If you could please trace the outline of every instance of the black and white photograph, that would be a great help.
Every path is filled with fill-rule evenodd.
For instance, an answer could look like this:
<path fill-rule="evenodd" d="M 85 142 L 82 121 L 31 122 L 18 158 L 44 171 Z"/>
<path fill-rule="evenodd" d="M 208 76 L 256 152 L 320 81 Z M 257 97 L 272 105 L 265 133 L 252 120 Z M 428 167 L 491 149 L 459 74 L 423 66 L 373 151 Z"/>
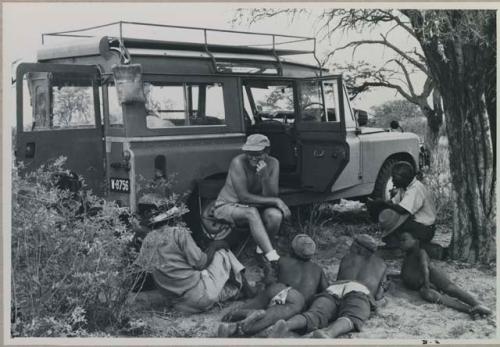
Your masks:
<path fill-rule="evenodd" d="M 491 343 L 498 340 L 497 320 L 496 155 L 498 3 L 264 3 L 3 2 L 2 7 L 3 117 L 2 170 L 3 262 L 3 344 L 119 343 L 204 344 L 286 344 L 393 343 L 426 344 Z"/>

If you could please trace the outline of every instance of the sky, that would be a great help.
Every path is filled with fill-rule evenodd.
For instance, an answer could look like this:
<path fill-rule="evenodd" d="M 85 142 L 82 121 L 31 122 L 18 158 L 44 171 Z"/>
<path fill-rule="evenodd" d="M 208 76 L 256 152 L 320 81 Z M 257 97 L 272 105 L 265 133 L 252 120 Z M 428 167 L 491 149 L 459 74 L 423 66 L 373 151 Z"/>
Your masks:
<path fill-rule="evenodd" d="M 64 31 L 119 21 L 129 21 L 238 30 L 307 36 L 316 36 L 318 27 L 314 24 L 315 14 L 322 12 L 324 4 L 307 5 L 314 15 L 298 17 L 292 22 L 287 18 L 274 18 L 257 23 L 251 26 L 244 24 L 233 26 L 231 22 L 237 8 L 253 6 L 258 7 L 270 7 L 269 4 L 244 3 L 238 4 L 228 3 L 29 3 L 3 3 L 3 69 L 5 78 L 3 79 L 4 101 L 4 113 L 14 115 L 14 86 L 10 84 L 11 77 L 15 75 L 16 62 L 35 62 L 37 49 L 41 47 L 41 33 Z M 381 88 L 355 100 L 354 106 L 366 110 L 390 100 L 398 98 L 394 90 Z M 379 38 L 377 32 L 361 32 L 335 36 L 331 42 L 324 41 L 319 42 L 317 51 L 319 55 L 343 44 L 350 40 L 365 38 Z M 390 50 L 371 46 L 356 50 L 355 59 L 363 59 L 374 64 L 380 64 L 391 56 Z M 412 48 L 414 43 L 406 36 L 393 31 L 390 38 L 401 47 Z M 345 51 L 336 55 L 335 61 L 343 63 L 353 61 L 352 51 Z M 298 3 L 282 4 L 273 3 L 272 7 L 281 6 L 297 6 Z M 416 80 L 420 85 L 423 81 L 423 76 L 417 75 Z M 185 39 L 180 33 L 177 40 L 181 41 Z M 14 121 L 15 115 L 10 119 Z"/>

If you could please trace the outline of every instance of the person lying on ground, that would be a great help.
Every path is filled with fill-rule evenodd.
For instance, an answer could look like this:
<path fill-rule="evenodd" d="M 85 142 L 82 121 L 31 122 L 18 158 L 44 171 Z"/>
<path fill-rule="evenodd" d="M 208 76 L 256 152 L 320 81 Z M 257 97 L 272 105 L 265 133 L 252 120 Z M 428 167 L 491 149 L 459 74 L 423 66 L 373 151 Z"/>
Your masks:
<path fill-rule="evenodd" d="M 471 294 L 461 289 L 448 278 L 443 270 L 431 262 L 425 250 L 420 247 L 420 241 L 414 237 L 411 233 L 403 232 L 400 237 L 400 244 L 401 248 L 405 253 L 401 271 L 401 277 L 405 286 L 413 290 L 418 290 L 422 298 L 427 301 L 434 303 L 440 303 L 444 305 L 469 314 L 472 316 L 481 315 L 490 315 L 491 311 L 487 308 L 479 303 Z"/>
<path fill-rule="evenodd" d="M 263 253 L 268 261 L 274 262 L 278 261 L 279 256 L 273 246 L 270 238 L 276 238 L 283 220 L 289 218 L 291 213 L 287 205 L 278 197 L 279 191 L 279 161 L 269 155 L 270 149 L 270 140 L 262 134 L 249 135 L 242 149 L 244 153 L 238 155 L 231 161 L 225 183 L 213 205 L 212 213 L 215 218 L 226 221 L 232 225 L 248 225 L 252 236 L 256 243 L 258 253 Z"/>
<path fill-rule="evenodd" d="M 244 274 L 244 267 L 229 249 L 225 241 L 213 241 L 204 253 L 197 245 L 191 237 L 191 231 L 184 227 L 172 227 L 165 225 L 161 226 L 161 221 L 155 220 L 156 224 L 154 230 L 147 234 L 142 244 L 141 250 L 135 264 L 139 265 L 143 271 L 151 272 L 158 289 L 169 298 L 173 298 L 175 308 L 180 311 L 191 313 L 202 312 L 211 308 L 215 304 L 233 298 L 242 293 L 248 297 L 253 296 L 253 289 L 248 283 Z"/>
<path fill-rule="evenodd" d="M 322 293 L 317 295 L 307 311 L 296 315 L 287 320 L 281 320 L 276 323 L 271 332 L 270 337 L 292 337 L 291 330 L 304 334 L 314 331 L 313 337 L 322 338 L 333 338 L 351 331 L 360 331 L 365 321 L 369 318 L 371 310 L 376 305 L 375 300 L 382 300 L 386 286 L 386 274 L 387 266 L 382 259 L 375 254 L 377 247 L 376 241 L 367 234 L 356 236 L 347 254 L 342 258 L 337 277 L 337 281 L 332 284 Z"/>
<path fill-rule="evenodd" d="M 316 246 L 313 240 L 307 235 L 299 234 L 292 239 L 291 256 L 281 257 L 278 263 L 279 267 L 278 274 L 273 273 L 272 268 L 268 268 L 266 272 L 266 281 L 268 285 L 265 291 L 248 301 L 240 308 L 225 315 L 222 320 L 229 323 L 221 323 L 218 330 L 218 337 L 225 337 L 237 335 L 244 336 L 250 336 L 260 332 L 281 319 L 287 319 L 300 312 L 308 305 L 316 294 L 325 290 L 329 285 L 322 267 L 310 261 L 315 252 Z"/>
<path fill-rule="evenodd" d="M 412 165 L 407 162 L 402 161 L 394 164 L 392 171 L 392 179 L 394 187 L 394 195 L 390 201 L 373 200 L 368 203 L 369 207 L 380 221 L 380 215 L 382 211 L 388 208 L 397 213 L 405 219 L 405 229 L 410 232 L 423 243 L 430 243 L 435 234 L 435 228 L 434 224 L 436 217 L 435 206 L 431 195 L 423 183 L 416 178 L 415 171 Z M 387 234 L 382 239 L 386 245 L 396 247 L 400 237 L 396 234 Z"/>

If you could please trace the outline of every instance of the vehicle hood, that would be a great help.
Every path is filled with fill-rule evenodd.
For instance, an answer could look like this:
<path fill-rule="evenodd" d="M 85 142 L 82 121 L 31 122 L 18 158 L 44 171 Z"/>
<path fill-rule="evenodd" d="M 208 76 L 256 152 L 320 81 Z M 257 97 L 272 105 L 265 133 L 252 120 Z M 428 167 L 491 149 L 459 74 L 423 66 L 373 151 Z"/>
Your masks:
<path fill-rule="evenodd" d="M 420 138 L 416 134 L 409 132 L 391 131 L 381 128 L 376 128 L 360 127 L 360 135 L 365 135 L 371 139 L 379 138 L 390 139 L 388 138 L 395 139 L 413 139 L 413 138 L 418 140 Z"/>

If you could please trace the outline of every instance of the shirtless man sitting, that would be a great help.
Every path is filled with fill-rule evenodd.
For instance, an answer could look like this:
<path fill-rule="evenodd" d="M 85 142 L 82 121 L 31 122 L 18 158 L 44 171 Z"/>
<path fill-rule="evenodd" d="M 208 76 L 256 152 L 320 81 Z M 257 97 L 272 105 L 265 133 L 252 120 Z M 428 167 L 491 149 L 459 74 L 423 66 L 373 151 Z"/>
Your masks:
<path fill-rule="evenodd" d="M 268 261 L 273 262 L 278 261 L 279 257 L 272 244 L 269 235 L 275 237 L 278 233 L 283 219 L 289 218 L 291 213 L 287 205 L 278 197 L 279 191 L 279 161 L 269 155 L 270 145 L 269 139 L 261 134 L 249 135 L 242 149 L 244 153 L 237 156 L 231 162 L 225 184 L 219 194 L 213 208 L 213 216 L 218 219 L 224 220 L 233 225 L 248 224 L 253 238 L 257 244 L 257 253 L 263 253 Z"/>
<path fill-rule="evenodd" d="M 311 302 L 315 295 L 325 290 L 328 286 L 326 276 L 320 266 L 309 260 L 315 252 L 316 246 L 313 240 L 305 234 L 299 234 L 292 240 L 292 254 L 288 257 L 281 257 L 278 263 L 279 267 L 278 278 L 273 277 L 273 271 L 268 271 L 266 280 L 269 284 L 265 291 L 247 302 L 240 308 L 224 316 L 223 321 L 235 323 L 223 323 L 219 326 L 218 337 L 224 337 L 239 335 L 248 336 L 253 335 L 272 325 L 280 319 L 287 319 L 302 311 Z"/>
<path fill-rule="evenodd" d="M 332 284 L 322 293 L 316 296 L 308 311 L 294 316 L 287 320 L 281 320 L 276 323 L 271 333 L 271 337 L 290 337 L 290 331 L 294 330 L 304 333 L 314 331 L 313 337 L 326 338 L 333 338 L 353 330 L 360 331 L 364 322 L 369 316 L 374 299 L 380 301 L 383 297 L 387 266 L 375 253 L 377 246 L 374 240 L 369 236 L 365 234 L 356 237 L 349 251 L 343 258 L 340 265 L 337 281 Z M 328 328 L 322 330 L 332 322 L 335 322 Z"/>

